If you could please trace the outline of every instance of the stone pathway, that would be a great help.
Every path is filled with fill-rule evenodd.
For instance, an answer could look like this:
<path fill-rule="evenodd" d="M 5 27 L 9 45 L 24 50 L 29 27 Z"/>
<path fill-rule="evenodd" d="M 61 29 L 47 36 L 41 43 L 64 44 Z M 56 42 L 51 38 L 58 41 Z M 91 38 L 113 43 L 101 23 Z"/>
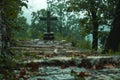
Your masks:
<path fill-rule="evenodd" d="M 44 53 L 47 54 L 60 53 L 64 53 L 65 52 L 73 49 L 73 47 L 71 47 L 71 43 L 59 41 L 49 42 L 45 43 L 44 41 L 39 41 L 41 40 L 36 41 L 32 40 L 34 41 L 18 41 L 16 42 L 18 46 L 12 47 L 11 48 L 14 53 L 21 53 L 19 52 L 24 53 L 31 53 L 40 54 Z"/>
<path fill-rule="evenodd" d="M 85 77 L 85 80 L 120 80 L 120 68 L 110 68 L 112 69 L 108 69 L 96 70 L 90 70 L 90 71 L 92 75 L 88 77 Z"/>
<path fill-rule="evenodd" d="M 103 67 L 98 69 L 96 68 L 88 68 L 87 65 L 92 64 L 96 62 L 97 65 L 97 63 L 103 63 L 107 60 L 108 62 L 112 60 L 118 61 L 119 58 L 120 60 L 120 56 L 100 56 L 96 58 L 94 55 L 94 57 L 92 56 L 87 57 L 89 58 L 79 59 L 75 59 L 73 60 L 69 57 L 58 57 L 52 58 L 42 63 L 42 62 L 36 60 L 35 63 L 41 62 L 39 63 L 39 68 L 36 75 L 33 74 L 33 76 L 29 77 L 28 80 L 38 80 L 36 79 L 45 80 L 120 80 L 120 66 L 120 62 L 116 65 L 119 65 L 119 66 L 113 66 L 109 65 L 108 67 Z M 78 75 L 81 74 L 82 72 L 86 72 L 90 74 L 87 76 Z M 86 61 L 84 65 L 82 62 L 82 60 Z M 73 71 L 77 74 L 72 74 L 71 72 Z M 106 64 L 106 63 L 104 64 L 99 64 L 102 66 Z M 79 64 L 80 64 L 82 63 L 82 64 L 80 67 Z M 91 66 L 94 66 L 95 64 L 93 65 Z M 90 62 L 92 63 L 89 63 Z"/>
<path fill-rule="evenodd" d="M 71 43 L 70 43 L 63 41 L 59 41 L 44 43 L 43 41 L 37 40 L 34 40 L 30 41 L 18 41 L 19 46 L 10 48 L 16 53 L 21 52 L 19 53 L 23 53 L 27 52 L 29 54 L 34 54 L 41 58 L 39 59 L 31 59 L 29 58 L 24 61 L 21 58 L 22 63 L 28 64 L 27 65 L 27 67 L 35 69 L 35 67 L 37 71 L 30 76 L 29 77 L 27 80 L 120 80 L 120 56 L 100 56 L 97 54 L 91 54 L 91 53 L 88 49 L 86 52 L 75 48 L 71 47 Z M 87 75 L 84 73 L 88 73 Z M 20 44 L 22 43 L 23 45 Z M 31 71 L 30 73 L 32 73 Z M 28 71 L 29 73 L 29 70 Z"/>
<path fill-rule="evenodd" d="M 37 80 L 39 78 L 42 80 L 74 80 L 77 78 L 74 76 L 72 76 L 70 72 L 71 72 L 71 70 L 81 71 L 82 69 L 81 68 L 73 67 L 68 68 L 64 69 L 62 69 L 59 67 L 41 67 L 40 69 L 39 67 L 39 72 L 41 76 L 38 76 L 27 79 L 30 80 Z"/>
<path fill-rule="evenodd" d="M 71 72 L 71 70 L 73 70 L 79 73 L 81 72 L 85 72 L 85 71 L 90 73 L 90 76 L 85 77 L 79 80 L 120 80 L 120 69 L 116 68 L 115 69 L 113 68 L 114 69 L 109 69 L 95 70 L 90 70 L 83 68 L 74 67 L 70 67 L 63 69 L 62 69 L 59 67 L 41 67 L 39 68 L 39 72 L 38 76 L 31 77 L 27 80 L 38 80 L 36 79 L 45 80 L 78 80 L 78 78 L 81 78 L 75 75 L 72 75 Z"/>

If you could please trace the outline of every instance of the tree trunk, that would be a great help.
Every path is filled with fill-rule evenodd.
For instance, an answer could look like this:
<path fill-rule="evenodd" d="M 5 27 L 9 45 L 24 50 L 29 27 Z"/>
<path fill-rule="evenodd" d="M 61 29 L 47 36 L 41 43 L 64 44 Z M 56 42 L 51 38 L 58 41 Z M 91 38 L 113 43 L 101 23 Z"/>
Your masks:
<path fill-rule="evenodd" d="M 4 8 L 0 10 L 0 16 L 1 22 L 0 26 L 1 30 L 1 56 L 5 57 L 6 55 L 10 53 L 9 49 L 10 45 L 9 40 L 10 39 L 8 35 L 10 35 L 8 31 L 9 31 L 9 27 L 7 27 L 5 18 L 4 13 Z M 4 3 L 3 2 L 3 4 L 4 4 Z"/>
<path fill-rule="evenodd" d="M 98 45 L 98 22 L 96 13 L 96 9 L 94 9 L 94 5 L 95 3 L 96 2 L 92 1 L 91 6 L 91 12 L 93 24 L 93 36 L 92 49 L 97 51 Z"/>
<path fill-rule="evenodd" d="M 102 52 L 108 52 L 110 50 L 114 52 L 118 51 L 120 40 L 120 35 L 119 37 L 120 33 L 120 0 L 119 0 L 118 4 L 117 4 L 114 18 L 111 30 L 108 37 L 106 42 L 104 51 Z"/>
<path fill-rule="evenodd" d="M 1 10 L 0 13 L 0 52 L 1 54 L 2 44 L 2 23 L 1 20 L 2 22 L 1 15 Z"/>
<path fill-rule="evenodd" d="M 5 56 L 7 53 L 8 45 L 7 34 L 6 27 L 3 15 L 1 18 L 2 23 L 1 24 L 1 33 L 2 37 L 1 35 L 2 39 L 1 41 L 2 43 L 2 47 L 1 52 L 2 56 Z"/>

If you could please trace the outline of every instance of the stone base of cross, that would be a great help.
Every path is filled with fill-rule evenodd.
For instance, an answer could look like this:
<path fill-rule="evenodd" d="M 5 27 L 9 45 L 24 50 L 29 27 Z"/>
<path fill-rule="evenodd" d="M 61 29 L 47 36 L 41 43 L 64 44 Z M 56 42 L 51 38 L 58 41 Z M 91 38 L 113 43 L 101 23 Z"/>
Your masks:
<path fill-rule="evenodd" d="M 54 40 L 55 38 L 54 33 L 52 32 L 45 32 L 43 36 L 43 40 Z"/>
<path fill-rule="evenodd" d="M 50 12 L 51 11 L 47 11 L 47 17 L 40 17 L 40 20 L 46 20 L 47 22 L 47 32 L 44 33 L 43 40 L 48 40 L 46 41 L 53 40 L 55 39 L 54 34 L 55 33 L 51 32 L 50 26 L 51 22 L 50 24 L 51 20 L 57 20 L 57 17 L 51 17 Z"/>

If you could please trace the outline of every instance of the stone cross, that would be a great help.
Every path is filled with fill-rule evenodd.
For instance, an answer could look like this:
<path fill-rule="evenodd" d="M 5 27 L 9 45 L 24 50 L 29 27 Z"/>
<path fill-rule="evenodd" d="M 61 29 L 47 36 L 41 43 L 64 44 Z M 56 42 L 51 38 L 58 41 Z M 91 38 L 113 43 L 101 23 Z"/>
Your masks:
<path fill-rule="evenodd" d="M 47 22 L 47 32 L 50 33 L 51 32 L 50 27 L 51 23 L 50 25 L 52 19 L 53 20 L 57 20 L 57 17 L 51 17 L 50 12 L 51 11 L 47 11 L 47 17 L 40 17 L 40 20 L 46 20 Z"/>

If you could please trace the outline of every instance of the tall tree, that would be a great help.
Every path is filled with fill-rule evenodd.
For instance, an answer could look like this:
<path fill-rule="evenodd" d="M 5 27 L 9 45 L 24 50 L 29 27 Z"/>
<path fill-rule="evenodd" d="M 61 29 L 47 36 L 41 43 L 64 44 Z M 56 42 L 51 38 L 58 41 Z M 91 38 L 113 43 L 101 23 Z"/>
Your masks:
<path fill-rule="evenodd" d="M 111 30 L 108 37 L 107 41 L 105 45 L 105 50 L 102 52 L 108 52 L 110 50 L 116 52 L 114 51 L 118 51 L 120 43 L 120 37 L 118 36 L 120 33 L 120 0 L 118 0 L 118 5 L 117 3 L 116 8 L 114 16 L 114 20 L 113 21 Z"/>
<path fill-rule="evenodd" d="M 0 24 L 1 28 L 1 30 L 2 34 L 1 32 L 2 36 L 2 49 L 1 54 L 5 55 L 6 54 L 10 52 L 8 52 L 8 48 L 10 45 L 10 39 L 11 35 L 12 23 L 10 26 L 11 21 L 14 21 L 15 17 L 16 19 L 18 15 L 22 9 L 23 6 L 27 7 L 26 1 L 28 0 L 16 0 L 18 1 L 14 0 L 9 0 L 11 1 L 7 0 L 1 0 L 0 5 L 0 10 L 1 14 L 0 12 L 1 16 L 1 26 Z"/>
<path fill-rule="evenodd" d="M 27 7 L 26 1 L 28 0 L 0 0 L 0 15 L 1 17 L 0 22 L 1 20 L 0 25 L 2 37 L 2 48 L 0 54 L 0 65 L 1 63 L 0 67 L 0 71 L 2 75 L 3 75 L 5 80 L 17 80 L 14 78 L 16 77 L 11 74 L 14 73 L 13 68 L 14 70 L 13 64 L 15 64 L 14 61 L 13 56 L 12 58 L 10 54 L 9 56 L 10 52 L 10 49 L 8 48 L 12 45 L 10 44 L 11 32 L 13 28 L 14 30 L 13 24 L 11 24 L 11 22 L 15 23 L 13 22 L 18 16 L 18 15 L 21 11 L 23 6 L 26 6 Z M 4 79 L 0 77 L 1 80 L 2 80 Z M 2 70 L 4 70 L 3 74 L 2 71 Z M 5 75 L 4 73 L 5 71 Z"/>
<path fill-rule="evenodd" d="M 56 25 L 56 29 L 55 33 L 56 33 L 63 37 L 67 37 L 73 35 L 71 36 L 75 37 L 76 41 L 77 40 L 81 39 L 79 37 L 80 31 L 79 18 L 81 18 L 77 16 L 81 14 L 75 13 L 77 14 L 70 13 L 66 11 L 65 10 L 68 5 L 66 4 L 66 0 L 48 0 L 47 4 L 48 2 L 48 11 L 49 9 L 52 13 L 52 14 L 57 16 L 58 17 L 58 21 L 56 23 L 57 27 Z M 78 32 L 78 34 L 75 33 Z M 77 36 L 74 36 L 75 35 Z"/>
<path fill-rule="evenodd" d="M 93 30 L 92 35 L 93 33 L 93 37 L 92 48 L 93 49 L 97 50 L 98 44 L 98 25 L 99 27 L 97 16 L 97 9 L 95 8 L 96 4 L 95 6 L 95 0 L 94 0 L 90 2 L 90 6 L 91 6 L 90 10 L 92 18 Z"/>
<path fill-rule="evenodd" d="M 47 16 L 47 11 L 44 9 L 40 10 L 39 10 L 35 12 L 32 12 L 32 18 L 31 23 L 32 21 L 31 26 L 30 32 L 31 34 L 31 38 L 42 38 L 43 31 L 44 32 L 45 32 L 47 28 L 46 29 L 46 24 L 40 20 L 40 17 L 44 17 Z"/>
<path fill-rule="evenodd" d="M 79 1 L 72 0 L 68 0 L 69 8 L 68 6 L 68 11 L 69 11 L 73 12 L 71 11 L 77 12 L 75 11 L 79 12 L 83 12 L 84 16 L 80 21 L 82 21 L 86 19 L 87 20 L 83 22 L 86 22 L 81 24 L 84 24 L 86 24 L 85 26 L 84 25 L 82 26 L 84 27 L 88 26 L 89 27 L 91 27 L 90 29 L 92 30 L 89 32 L 92 32 L 93 36 L 92 48 L 95 50 L 97 50 L 98 44 L 98 32 L 99 26 L 108 25 L 110 25 L 112 15 L 113 15 L 112 11 L 114 7 L 111 7 L 111 5 L 115 6 L 113 5 L 117 2 L 109 0 L 77 0 Z M 90 24 L 88 25 L 87 24 Z"/>
<path fill-rule="evenodd" d="M 14 29 L 12 29 L 11 34 L 13 35 L 11 36 L 13 40 L 16 39 L 14 40 L 19 39 L 26 39 L 30 38 L 29 32 L 30 28 L 30 26 L 27 22 L 27 20 L 24 16 L 20 15 L 19 17 L 14 20 L 14 23 L 12 20 L 11 25 L 13 25 Z"/>

